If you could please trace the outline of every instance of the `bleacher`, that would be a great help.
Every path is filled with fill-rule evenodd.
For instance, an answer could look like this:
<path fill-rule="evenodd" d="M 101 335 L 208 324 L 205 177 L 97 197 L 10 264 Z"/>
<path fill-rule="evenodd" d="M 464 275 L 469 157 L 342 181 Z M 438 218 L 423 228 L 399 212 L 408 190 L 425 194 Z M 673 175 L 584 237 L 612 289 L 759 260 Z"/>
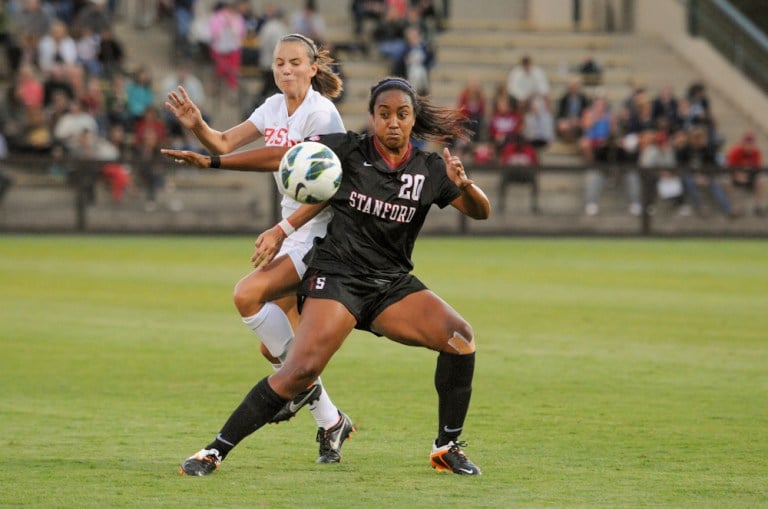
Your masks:
<path fill-rule="evenodd" d="M 510 70 L 526 53 L 546 71 L 552 85 L 552 101 L 562 94 L 571 69 L 587 55 L 593 56 L 604 68 L 601 86 L 610 102 L 620 101 L 628 95 L 633 84 L 640 83 L 653 92 L 670 83 L 678 95 L 682 95 L 689 84 L 701 78 L 695 67 L 673 51 L 660 39 L 644 35 L 574 31 L 567 27 L 543 28 L 515 18 L 523 10 L 510 7 L 508 17 L 495 15 L 498 6 L 510 6 L 505 0 L 488 1 L 487 17 L 457 15 L 448 20 L 446 28 L 437 38 L 437 64 L 431 75 L 433 100 L 439 104 L 454 105 L 460 90 L 470 76 L 481 78 L 489 95 L 496 82 L 505 82 Z M 539 201 L 543 214 L 534 216 L 529 213 L 529 193 L 526 186 L 510 187 L 505 214 L 495 214 L 489 221 L 472 225 L 472 232 L 487 233 L 603 233 L 637 234 L 638 219 L 627 215 L 622 193 L 608 189 L 604 194 L 604 212 L 599 219 L 583 217 L 581 172 L 555 171 L 541 174 Z M 210 216 L 201 223 L 212 229 L 231 230 L 241 228 L 256 230 L 272 221 L 271 194 L 264 189 L 272 183 L 253 175 L 237 175 L 239 198 L 227 201 L 228 186 L 214 186 L 209 179 L 190 173 L 180 180 L 177 194 L 187 203 L 200 205 Z M 340 54 L 346 76 L 346 99 L 339 107 L 348 129 L 358 129 L 368 124 L 367 103 L 370 86 L 388 72 L 388 62 L 373 51 L 367 57 L 354 52 Z M 170 48 L 167 27 L 158 26 L 139 31 L 126 19 L 117 25 L 117 33 L 129 45 L 128 66 L 147 62 L 158 80 L 168 71 Z M 724 89 L 714 86 L 708 89 L 712 106 L 727 144 L 734 141 L 747 129 L 756 131 L 760 147 L 768 148 L 768 140 L 761 129 L 755 127 L 747 115 L 735 107 Z M 765 234 L 765 227 L 746 218 L 732 223 L 720 218 L 699 219 L 670 217 L 658 230 L 717 233 L 743 232 Z M 352 39 L 348 0 L 321 0 L 318 5 L 327 22 L 330 41 L 346 42 Z M 251 98 L 246 93 L 236 106 L 211 96 L 216 127 L 224 129 L 241 121 Z M 543 165 L 579 166 L 582 161 L 574 146 L 555 141 L 542 155 Z M 194 229 L 195 219 L 187 209 L 182 221 L 178 211 L 156 212 L 167 217 L 154 218 L 158 230 L 164 223 L 171 228 Z M 437 232 L 456 232 L 457 216 L 450 211 L 434 213 L 426 229 Z M 492 172 L 479 172 L 475 178 L 494 200 L 498 176 Z M 243 221 L 233 206 L 210 218 L 216 206 L 241 204 L 254 214 Z M 108 228 L 109 219 L 129 220 L 130 213 L 121 216 L 114 209 L 110 213 L 97 211 L 98 223 Z M 302 4 L 301 0 L 288 0 L 282 4 L 288 12 Z M 210 79 L 210 70 L 202 66 L 197 74 Z M 1 214 L 0 228 L 8 226 L 8 214 Z M 206 10 L 208 0 L 201 0 L 198 8 Z M 257 77 L 250 77 L 251 85 L 257 84 Z M 205 188 L 220 190 L 205 194 Z M 257 177 L 259 185 L 249 184 Z M 249 206 L 247 193 L 252 193 Z"/>

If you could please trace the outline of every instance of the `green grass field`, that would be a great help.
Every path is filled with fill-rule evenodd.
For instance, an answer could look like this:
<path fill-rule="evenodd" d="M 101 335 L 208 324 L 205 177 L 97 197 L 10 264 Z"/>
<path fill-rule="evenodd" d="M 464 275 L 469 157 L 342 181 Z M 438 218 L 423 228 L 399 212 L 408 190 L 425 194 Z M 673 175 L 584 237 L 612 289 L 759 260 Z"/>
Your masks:
<path fill-rule="evenodd" d="M 322 375 L 332 397 L 358 423 L 358 432 L 344 446 L 341 465 L 316 465 L 315 426 L 308 411 L 286 424 L 264 427 L 238 446 L 215 474 L 204 479 L 178 476 L 178 463 L 208 442 L 252 385 L 272 370 L 259 356 L 256 340 L 240 321 L 231 301 L 232 286 L 249 271 L 252 237 L 178 237 L 0 236 L 1 439 L 4 463 L 0 477 L 0 507 L 248 507 L 252 508 L 571 507 L 768 507 L 768 245 L 765 241 L 423 238 L 417 248 L 415 272 L 474 325 L 478 344 L 475 390 L 463 437 L 468 455 L 485 471 L 477 479 L 437 473 L 428 465 L 429 448 L 436 431 L 436 403 L 432 382 L 435 354 L 355 332 Z"/>

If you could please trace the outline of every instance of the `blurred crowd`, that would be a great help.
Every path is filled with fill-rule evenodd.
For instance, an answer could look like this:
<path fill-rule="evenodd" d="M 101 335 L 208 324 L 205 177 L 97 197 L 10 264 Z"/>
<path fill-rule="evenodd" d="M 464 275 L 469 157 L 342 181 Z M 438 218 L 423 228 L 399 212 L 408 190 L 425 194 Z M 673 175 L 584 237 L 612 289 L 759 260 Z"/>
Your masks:
<path fill-rule="evenodd" d="M 632 86 L 629 95 L 612 102 L 602 84 L 603 68 L 591 54 L 572 68 L 566 89 L 553 95 L 547 74 L 528 54 L 510 70 L 506 83 L 497 83 L 490 98 L 486 94 L 483 83 L 476 79 L 468 80 L 456 103 L 466 114 L 475 133 L 469 143 L 458 143 L 456 148 L 476 162 L 530 168 L 540 164 L 541 151 L 556 141 L 574 149 L 589 168 L 584 175 L 584 213 L 591 216 L 600 213 L 600 196 L 611 179 L 623 179 L 628 214 L 639 215 L 644 211 L 640 167 L 653 189 L 653 195 L 646 198 L 650 214 L 663 204 L 681 215 L 706 215 L 712 209 L 732 219 L 749 212 L 762 217 L 767 214 L 768 178 L 762 169 L 761 153 L 754 132 L 745 132 L 740 140 L 729 145 L 721 134 L 705 85 L 698 81 L 678 93 L 670 84 L 655 91 L 641 85 Z M 499 202 L 503 209 L 505 188 L 508 183 L 534 181 L 533 172 L 514 171 L 502 179 Z M 751 194 L 752 211 L 733 205 L 737 187 Z M 717 172 L 721 168 L 729 168 L 728 172 Z"/>
<path fill-rule="evenodd" d="M 158 192 L 166 183 L 166 166 L 159 157 L 159 146 L 204 150 L 162 107 L 168 92 L 182 85 L 210 122 L 216 110 L 209 96 L 213 94 L 239 108 L 243 119 L 264 99 L 278 91 L 271 71 L 272 51 L 281 37 L 293 32 L 302 33 L 329 49 L 338 61 L 336 72 L 344 79 L 342 55 L 356 53 L 384 61 L 390 74 L 407 78 L 422 95 L 431 93 L 431 74 L 438 61 L 438 34 L 444 29 L 449 3 L 430 0 L 351 0 L 349 15 L 353 22 L 348 38 L 331 37 L 316 0 L 307 0 L 295 11 L 285 12 L 279 2 L 265 2 L 259 12 L 251 0 L 220 0 L 205 10 L 194 0 L 0 0 L 0 41 L 6 64 L 0 68 L 5 83 L 0 100 L 0 158 L 5 154 L 47 154 L 55 162 L 70 158 L 104 161 L 103 177 L 118 202 L 129 189 L 143 188 L 148 209 L 154 208 Z M 734 204 L 734 190 L 741 187 L 751 194 L 754 214 L 765 215 L 768 186 L 765 174 L 754 170 L 763 164 L 754 133 L 746 133 L 738 143 L 727 144 L 720 132 L 704 83 L 691 83 L 686 90 L 674 90 L 671 85 L 654 91 L 638 84 L 626 97 L 612 101 L 602 84 L 604 71 L 599 61 L 590 54 L 567 70 L 572 74 L 564 91 L 553 91 L 546 72 L 529 54 L 509 70 L 507 81 L 491 84 L 470 77 L 456 103 L 465 112 L 474 135 L 470 141 L 455 140 L 454 149 L 477 164 L 498 164 L 518 168 L 505 174 L 499 186 L 499 206 L 503 211 L 507 185 L 521 183 L 537 186 L 536 166 L 541 165 L 542 153 L 555 142 L 571 147 L 592 169 L 584 173 L 584 214 L 598 215 L 604 188 L 620 179 L 625 190 L 628 214 L 642 214 L 641 176 L 636 168 L 654 168 L 652 207 L 669 206 L 681 214 L 705 214 L 712 208 L 731 218 L 750 212 Z M 168 26 L 171 65 L 164 76 L 153 76 L 150 67 L 126 67 L 128 47 L 115 35 L 115 19 L 130 22 L 139 31 L 159 22 Z M 257 93 L 243 97 L 242 79 L 255 76 L 262 82 Z M 715 174 L 700 170 L 711 167 L 732 167 L 731 173 Z M 0 197 L 10 185 L 8 178 L 0 174 Z M 210 79 L 203 80 L 198 74 L 201 68 L 210 69 Z"/>

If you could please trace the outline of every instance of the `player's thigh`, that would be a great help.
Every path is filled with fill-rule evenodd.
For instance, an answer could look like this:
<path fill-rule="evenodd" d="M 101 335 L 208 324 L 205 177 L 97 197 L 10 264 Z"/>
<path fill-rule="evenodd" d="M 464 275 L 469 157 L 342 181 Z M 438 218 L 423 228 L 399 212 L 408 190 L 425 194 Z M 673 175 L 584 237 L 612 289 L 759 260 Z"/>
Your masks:
<path fill-rule="evenodd" d="M 281 369 L 271 376 L 271 385 L 282 396 L 293 396 L 318 377 L 334 354 L 341 346 L 356 324 L 356 320 L 343 304 L 331 299 L 319 299 L 307 298 L 303 304 L 301 318 L 295 332 L 290 351 Z"/>
<path fill-rule="evenodd" d="M 241 279 L 235 287 L 235 294 L 236 300 L 240 298 L 255 302 L 261 302 L 272 301 L 295 293 L 299 283 L 300 279 L 292 260 L 287 256 L 280 256 L 264 266 L 250 273 Z"/>
<path fill-rule="evenodd" d="M 456 353 L 470 353 L 474 351 L 473 331 L 469 323 L 447 303 L 430 290 L 423 290 L 410 294 L 384 309 L 374 320 L 372 324 L 373 330 L 395 341 L 409 345 L 419 345 L 435 350 Z"/>

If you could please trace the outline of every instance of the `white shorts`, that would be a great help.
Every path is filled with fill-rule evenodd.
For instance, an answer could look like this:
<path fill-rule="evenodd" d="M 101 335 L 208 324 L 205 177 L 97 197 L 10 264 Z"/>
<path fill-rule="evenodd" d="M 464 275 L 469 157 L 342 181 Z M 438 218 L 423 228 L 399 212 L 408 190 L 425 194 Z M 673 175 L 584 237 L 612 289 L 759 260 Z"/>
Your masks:
<path fill-rule="evenodd" d="M 288 236 L 284 241 L 279 252 L 276 256 L 276 258 L 283 255 L 287 255 L 291 260 L 295 268 L 300 279 L 302 279 L 307 269 L 303 259 L 307 252 L 312 248 L 314 237 L 311 237 L 305 240 L 295 240 L 292 236 Z"/>

